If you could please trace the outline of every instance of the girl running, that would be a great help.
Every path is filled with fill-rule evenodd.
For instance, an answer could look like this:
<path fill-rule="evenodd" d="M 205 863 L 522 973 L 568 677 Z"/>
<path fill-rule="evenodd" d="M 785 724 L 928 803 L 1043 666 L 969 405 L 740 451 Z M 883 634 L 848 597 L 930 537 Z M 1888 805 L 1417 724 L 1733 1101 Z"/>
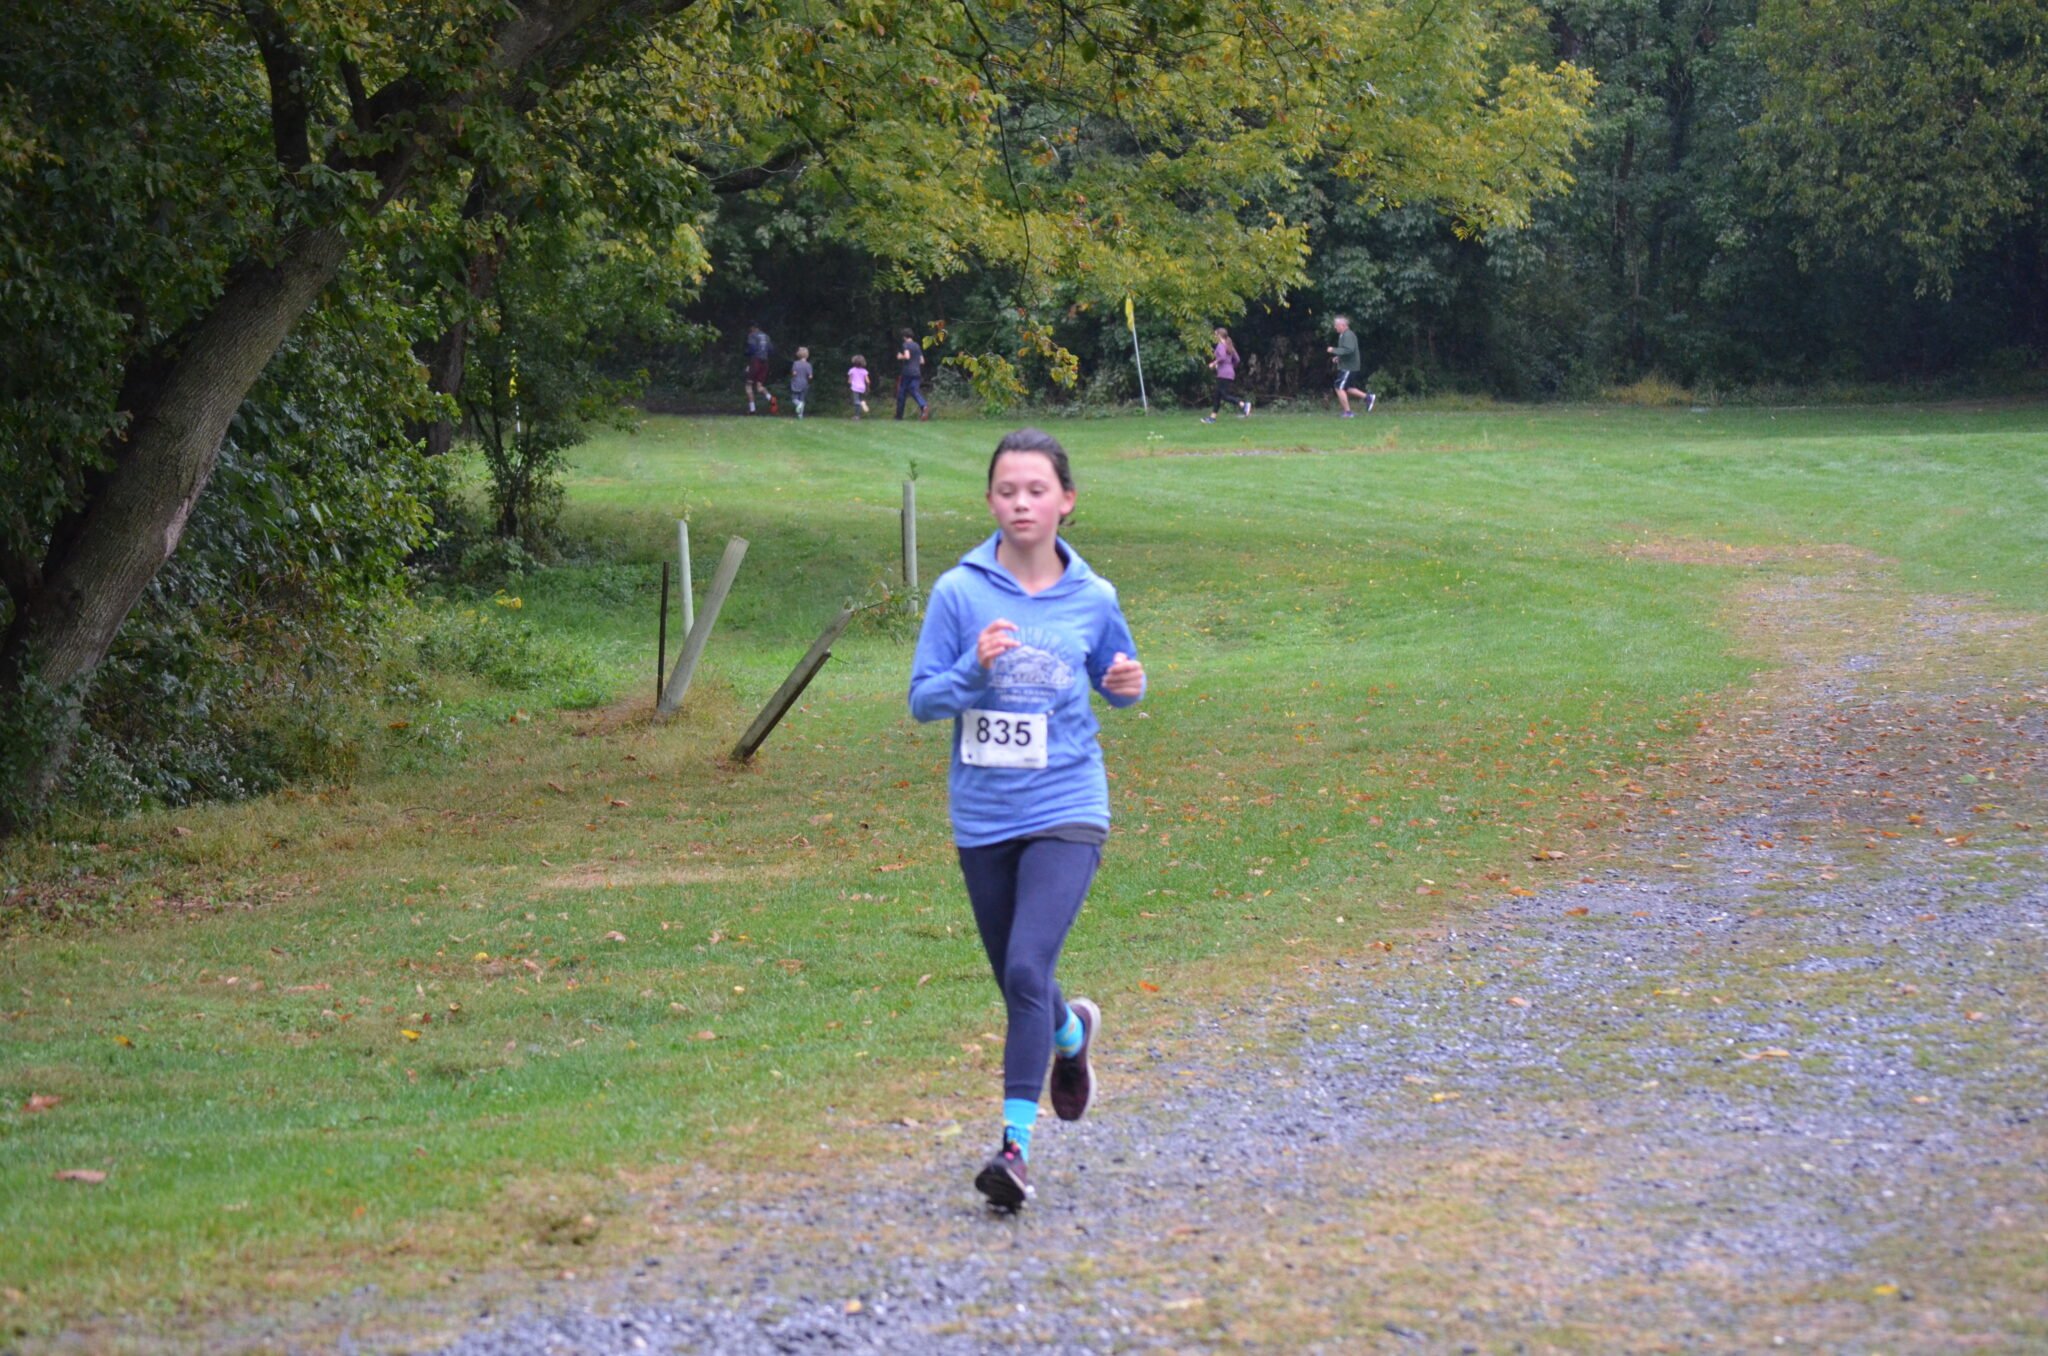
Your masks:
<path fill-rule="evenodd" d="M 987 501 L 998 530 L 936 581 L 917 649 L 908 698 L 917 720 L 955 719 L 950 784 L 951 821 L 970 905 L 1007 1010 L 1001 1142 L 974 1182 L 993 1207 L 1015 1211 L 1033 1194 L 1026 1166 L 1050 1057 L 1051 1103 L 1060 1119 L 1080 1120 L 1095 1090 L 1089 1055 L 1102 1023 L 1097 1005 L 1084 998 L 1065 1001 L 1052 973 L 1100 861 L 1110 824 L 1106 780 L 1088 688 L 1091 684 L 1115 708 L 1137 704 L 1147 682 L 1113 587 L 1058 537 L 1077 497 L 1068 458 L 1057 440 L 1037 429 L 1021 429 L 1002 438 L 988 466 Z"/>
<path fill-rule="evenodd" d="M 867 395 L 870 377 L 864 356 L 857 354 L 852 357 L 847 375 L 855 411 L 854 417 L 857 421 L 868 413 Z"/>
<path fill-rule="evenodd" d="M 1238 408 L 1240 417 L 1248 417 L 1250 413 L 1250 402 L 1236 398 L 1233 388 L 1239 354 L 1225 327 L 1218 326 L 1213 332 L 1214 348 L 1208 364 L 1215 372 L 1215 394 L 1211 412 L 1201 422 L 1213 424 L 1226 399 Z"/>

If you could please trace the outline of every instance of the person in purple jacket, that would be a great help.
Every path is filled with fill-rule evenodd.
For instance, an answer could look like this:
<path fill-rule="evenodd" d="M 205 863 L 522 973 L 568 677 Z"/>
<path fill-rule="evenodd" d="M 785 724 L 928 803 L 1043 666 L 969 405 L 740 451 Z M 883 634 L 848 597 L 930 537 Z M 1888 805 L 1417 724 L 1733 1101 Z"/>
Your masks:
<path fill-rule="evenodd" d="M 934 584 L 913 665 L 908 704 L 918 721 L 953 721 L 949 790 L 952 828 L 970 905 L 1007 1012 L 1001 1142 L 974 1181 L 992 1206 L 1014 1212 L 1033 1194 L 1026 1165 L 1050 1058 L 1052 1106 L 1061 1119 L 1078 1121 L 1088 1108 L 1096 1083 L 1090 1059 L 1103 1020 L 1096 1004 L 1084 998 L 1065 999 L 1054 979 L 1055 965 L 1100 861 L 1110 822 L 1107 785 L 1090 688 L 1117 709 L 1134 705 L 1145 695 L 1146 675 L 1113 588 L 1058 536 L 1077 499 L 1068 456 L 1056 440 L 1037 429 L 1021 429 L 1001 439 L 989 464 L 987 500 L 998 529 Z"/>
<path fill-rule="evenodd" d="M 1226 399 L 1239 409 L 1239 417 L 1248 417 L 1251 409 L 1250 400 L 1240 400 L 1235 396 L 1233 385 L 1240 359 L 1239 354 L 1225 327 L 1217 326 L 1213 333 L 1214 348 L 1208 364 L 1215 372 L 1215 394 L 1211 412 L 1202 419 L 1203 423 L 1214 423 Z"/>

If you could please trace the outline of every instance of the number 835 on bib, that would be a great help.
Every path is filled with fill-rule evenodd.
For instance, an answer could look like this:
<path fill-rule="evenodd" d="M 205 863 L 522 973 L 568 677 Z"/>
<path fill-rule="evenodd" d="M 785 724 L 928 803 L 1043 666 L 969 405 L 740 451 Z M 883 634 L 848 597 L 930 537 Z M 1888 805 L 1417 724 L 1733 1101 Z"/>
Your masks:
<path fill-rule="evenodd" d="M 962 762 L 968 766 L 998 768 L 1043 768 L 1047 766 L 1048 714 L 969 709 L 962 714 L 960 744 Z"/>

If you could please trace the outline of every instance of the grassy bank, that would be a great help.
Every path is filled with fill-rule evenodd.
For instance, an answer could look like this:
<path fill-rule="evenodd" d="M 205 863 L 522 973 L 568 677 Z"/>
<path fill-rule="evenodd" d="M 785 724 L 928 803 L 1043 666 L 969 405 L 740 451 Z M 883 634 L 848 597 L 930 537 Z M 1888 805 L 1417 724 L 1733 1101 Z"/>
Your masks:
<path fill-rule="evenodd" d="M 1000 1015 L 961 901 L 944 826 L 945 727 L 915 727 L 902 706 L 912 624 L 868 616 L 750 769 L 719 758 L 842 599 L 876 597 L 894 574 L 899 482 L 916 469 L 927 581 L 988 530 L 979 487 L 999 423 L 669 420 L 580 449 L 568 517 L 591 560 L 523 579 L 472 626 L 529 626 L 615 700 L 574 711 L 482 683 L 395 715 L 378 773 L 353 786 L 107 825 L 91 842 L 16 845 L 0 873 L 144 899 L 108 923 L 13 921 L 0 945 L 0 1304 L 28 1327 L 91 1313 L 306 1293 L 364 1277 L 424 1287 L 475 1264 L 558 1254 L 607 1224 L 627 1175 L 705 1162 L 784 1167 L 828 1144 L 870 1153 L 878 1119 L 980 1117 L 993 1106 Z M 1721 599 L 1747 573 L 1851 549 L 1892 560 L 1905 584 L 2028 611 L 2048 605 L 2048 407 L 1666 412 L 1599 409 L 1253 419 L 1204 427 L 1182 414 L 1062 424 L 1083 488 L 1071 541 L 1119 587 L 1154 684 L 1144 707 L 1104 718 L 1118 829 L 1062 978 L 1138 1024 L 1290 971 L 1296 955 L 1366 948 L 1389 929 L 1552 880 L 1654 804 L 1627 790 L 1632 771 L 1669 754 L 1751 662 L 1721 622 Z M 682 511 L 692 518 L 700 590 L 729 534 L 752 543 L 697 686 L 676 723 L 650 722 L 656 571 Z M 434 756 L 400 754 L 450 721 Z M 106 1173 L 98 1186 L 54 1179 L 72 1168 Z"/>

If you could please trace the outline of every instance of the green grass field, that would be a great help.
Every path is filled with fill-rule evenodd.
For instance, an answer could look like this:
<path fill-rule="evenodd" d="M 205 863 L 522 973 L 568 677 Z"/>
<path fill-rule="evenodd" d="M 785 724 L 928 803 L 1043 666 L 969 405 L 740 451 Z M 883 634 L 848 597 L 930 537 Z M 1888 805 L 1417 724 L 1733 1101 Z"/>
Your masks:
<path fill-rule="evenodd" d="M 751 768 L 720 757 L 843 599 L 875 599 L 895 577 L 899 484 L 916 467 L 926 582 L 988 531 L 980 478 L 1002 423 L 664 420 L 579 450 L 566 523 L 587 553 L 474 606 L 473 629 L 526 627 L 580 676 L 527 687 L 445 677 L 387 716 L 359 784 L 104 825 L 89 841 L 19 845 L 0 858 L 0 885 L 129 902 L 58 923 L 12 919 L 0 948 L 0 1303 L 25 1330 L 112 1311 L 199 1309 L 371 1279 L 425 1288 L 451 1270 L 545 1254 L 567 1219 L 607 1221 L 623 1181 L 693 1163 L 782 1168 L 818 1150 L 878 1153 L 877 1120 L 964 1118 L 975 1146 L 997 1099 L 1000 1012 L 961 899 L 945 826 L 946 727 L 916 727 L 903 706 L 914 621 L 868 613 Z M 1680 412 L 1598 409 L 1273 417 L 1201 427 L 1190 413 L 1057 423 L 1082 485 L 1071 542 L 1118 586 L 1152 678 L 1145 705 L 1104 719 L 1118 829 L 1061 974 L 1142 1030 L 1230 988 L 1284 980 L 1300 957 L 1359 949 L 1401 926 L 1538 886 L 1571 867 L 1530 858 L 1559 832 L 1598 837 L 1626 807 L 1584 796 L 1677 749 L 1699 717 L 1754 667 L 1722 604 L 1755 570 L 1825 569 L 1805 548 L 1851 548 L 1893 561 L 1902 588 L 1973 595 L 2018 612 L 2048 607 L 2048 406 Z M 730 534 L 752 545 L 683 714 L 651 723 L 656 576 L 681 512 L 691 518 L 700 591 Z M 99 1186 L 54 1179 L 72 1168 L 105 1172 Z"/>

